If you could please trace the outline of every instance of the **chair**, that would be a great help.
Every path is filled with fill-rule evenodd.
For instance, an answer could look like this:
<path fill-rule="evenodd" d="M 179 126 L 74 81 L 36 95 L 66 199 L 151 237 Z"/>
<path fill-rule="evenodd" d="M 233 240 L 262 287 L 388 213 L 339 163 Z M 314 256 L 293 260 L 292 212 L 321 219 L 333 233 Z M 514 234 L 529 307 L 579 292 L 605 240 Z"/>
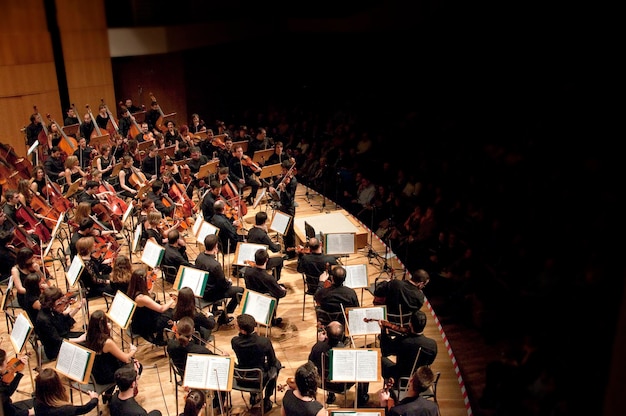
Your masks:
<path fill-rule="evenodd" d="M 74 381 L 70 381 L 70 401 L 73 402 L 73 394 L 72 396 L 73 389 L 75 389 L 82 393 L 88 394 L 89 391 L 94 391 L 100 395 L 105 392 L 111 390 L 115 388 L 116 384 L 115 382 L 104 384 L 100 384 L 96 383 L 94 376 L 90 373 L 90 380 L 88 383 L 84 384 Z M 98 415 L 102 414 L 100 407 L 100 401 L 98 401 L 97 410 Z M 80 396 L 81 402 L 82 405 L 82 396 Z"/>
<path fill-rule="evenodd" d="M 342 311 L 334 312 L 329 312 L 324 310 L 317 305 L 315 309 L 317 322 L 321 325 L 326 326 L 333 321 L 337 321 L 345 325 L 345 319 Z"/>
<path fill-rule="evenodd" d="M 306 275 L 305 273 L 302 273 L 303 287 L 304 288 L 303 297 L 302 319 L 304 321 L 305 310 L 306 298 L 307 295 L 314 297 L 317 287 L 310 286 L 307 280 Z"/>
<path fill-rule="evenodd" d="M 178 268 L 174 266 L 165 265 L 161 264 L 160 267 L 162 272 L 163 290 L 165 290 L 165 282 L 167 282 L 171 284 L 174 282 L 178 272 Z"/>
<path fill-rule="evenodd" d="M 176 410 L 175 414 L 179 414 L 179 387 L 182 387 L 183 383 L 183 376 L 178 369 L 171 358 L 168 357 L 169 364 L 170 370 L 170 382 L 172 382 L 172 374 L 174 379 L 175 387 L 175 396 Z"/>
<path fill-rule="evenodd" d="M 247 410 L 249 411 L 250 409 L 244 397 L 244 392 L 257 395 L 260 399 L 259 401 L 261 409 L 261 415 L 264 415 L 264 393 L 266 385 L 271 380 L 264 380 L 263 371 L 259 368 L 244 369 L 235 367 L 234 371 L 232 388 L 241 392 L 241 395 Z M 274 397 L 276 397 L 276 387 L 274 393 Z"/>
<path fill-rule="evenodd" d="M 329 351 L 323 353 L 322 360 L 322 383 L 321 388 L 328 393 L 342 394 L 344 397 L 344 402 L 343 407 L 346 408 L 347 406 L 347 393 L 350 388 L 355 385 L 355 383 L 337 382 L 330 381 L 329 376 L 329 364 L 330 366 Z"/>
<path fill-rule="evenodd" d="M 208 309 L 210 311 L 214 314 L 215 321 L 218 322 L 221 314 L 226 314 L 226 306 L 229 298 L 224 298 L 212 301 L 204 300 L 206 299 L 196 297 L 196 306 L 198 310 L 202 312 L 204 309 Z M 216 333 L 219 329 L 219 325 L 216 325 L 214 330 Z"/>
<path fill-rule="evenodd" d="M 396 393 L 398 400 L 402 400 L 406 395 L 408 389 L 408 385 L 410 378 L 405 376 L 399 378 L 396 384 Z M 439 371 L 435 373 L 435 379 L 432 385 L 429 389 L 424 392 L 420 393 L 420 396 L 428 399 L 432 399 L 437 404 L 437 387 L 440 376 L 440 372 Z"/>

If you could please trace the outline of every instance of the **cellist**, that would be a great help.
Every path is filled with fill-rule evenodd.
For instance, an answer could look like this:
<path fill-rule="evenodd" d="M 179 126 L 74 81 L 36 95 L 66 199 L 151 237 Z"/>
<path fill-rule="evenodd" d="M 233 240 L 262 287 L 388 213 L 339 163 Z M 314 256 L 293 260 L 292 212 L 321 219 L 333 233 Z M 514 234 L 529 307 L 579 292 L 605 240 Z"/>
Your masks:
<path fill-rule="evenodd" d="M 20 195 L 16 189 L 10 189 L 5 193 L 6 203 L 3 208 L 3 210 L 6 216 L 15 226 L 22 227 L 30 237 L 34 239 L 37 245 L 46 244 L 50 241 L 51 237 L 50 232 L 47 227 L 29 212 L 30 208 L 21 205 L 19 201 Z"/>

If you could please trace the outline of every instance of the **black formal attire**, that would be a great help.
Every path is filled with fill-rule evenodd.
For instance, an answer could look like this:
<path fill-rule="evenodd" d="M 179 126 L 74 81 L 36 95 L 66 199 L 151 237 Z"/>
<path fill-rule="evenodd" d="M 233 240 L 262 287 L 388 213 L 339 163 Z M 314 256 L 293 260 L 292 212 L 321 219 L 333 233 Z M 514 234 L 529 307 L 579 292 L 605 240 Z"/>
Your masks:
<path fill-rule="evenodd" d="M 89 144 L 91 137 L 91 136 L 95 129 L 95 125 L 93 121 L 88 121 L 90 122 L 83 122 L 80 126 L 79 130 L 80 132 L 80 136 L 86 139 L 87 144 Z"/>
<path fill-rule="evenodd" d="M 412 370 L 424 365 L 429 365 L 433 363 L 438 351 L 436 341 L 422 334 L 417 334 L 412 333 L 404 335 L 398 335 L 390 341 L 393 345 L 389 348 L 381 344 L 381 348 L 386 350 L 382 358 L 382 374 L 386 379 L 392 377 L 397 380 L 401 377 L 409 377 Z M 397 357 L 395 363 L 387 357 L 387 352 L 390 352 Z M 418 363 L 414 366 L 415 360 L 420 347 L 422 349 L 418 359 Z"/>
<path fill-rule="evenodd" d="M 187 193 L 191 200 L 193 196 L 193 191 L 195 187 L 198 187 L 200 179 L 205 179 L 203 178 L 195 178 L 193 174 L 199 173 L 200 167 L 208 163 L 209 159 L 205 155 L 201 154 L 197 159 L 192 158 L 186 163 L 189 168 L 192 180 L 191 181 L 187 188 Z"/>
<path fill-rule="evenodd" d="M 209 190 L 204 196 L 201 202 L 201 210 L 205 221 L 210 222 L 212 218 L 215 213 L 214 207 L 214 203 L 219 199 Z"/>
<path fill-rule="evenodd" d="M 64 126 L 74 125 L 75 124 L 79 124 L 80 122 L 78 118 L 77 117 L 73 117 L 67 116 L 64 120 Z"/>
<path fill-rule="evenodd" d="M 280 244 L 272 241 L 267 232 L 262 228 L 256 226 L 248 231 L 247 242 L 251 243 L 267 245 L 270 251 L 274 253 L 280 252 L 281 248 Z M 276 280 L 280 280 L 282 270 L 284 262 L 282 257 L 275 256 L 269 258 L 266 264 L 266 270 L 276 270 Z"/>
<path fill-rule="evenodd" d="M 58 182 L 59 178 L 59 174 L 64 172 L 65 170 L 64 164 L 61 158 L 57 158 L 50 156 L 44 161 L 44 169 L 47 175 L 51 181 Z"/>
<path fill-rule="evenodd" d="M 92 398 L 90 401 L 83 405 L 71 405 L 71 404 L 53 407 L 39 401 L 40 400 L 35 399 L 34 406 L 36 416 L 71 416 L 87 414 L 98 405 L 98 398 Z"/>
<path fill-rule="evenodd" d="M 104 292 L 113 294 L 112 288 L 107 281 L 112 270 L 111 266 L 107 264 L 103 264 L 99 259 L 91 258 L 87 260 L 83 259 L 85 267 L 79 277 L 87 291 L 87 299 L 102 296 Z"/>
<path fill-rule="evenodd" d="M 139 335 L 148 341 L 156 345 L 166 345 L 163 332 L 165 328 L 171 327 L 170 322 L 173 316 L 173 311 L 171 308 L 162 313 L 144 306 L 138 307 L 135 310 L 131 323 L 132 332 Z"/>
<path fill-rule="evenodd" d="M 230 166 L 230 161 L 233 156 L 231 151 L 226 149 L 220 149 L 219 151 L 218 149 L 219 166 L 222 167 L 226 167 Z"/>
<path fill-rule="evenodd" d="M 231 345 L 237 357 L 238 362 L 236 367 L 246 369 L 255 368 L 259 368 L 263 370 L 263 380 L 267 382 L 264 397 L 269 399 L 274 391 L 279 371 L 282 367 L 282 363 L 277 358 L 273 346 L 269 338 L 260 336 L 255 332 L 251 334 L 239 334 L 231 339 Z"/>
<path fill-rule="evenodd" d="M 79 147 L 75 150 L 73 155 L 78 158 L 80 167 L 84 170 L 90 168 L 92 160 L 91 159 L 91 154 L 94 149 L 89 146 L 87 146 L 84 148 Z"/>
<path fill-rule="evenodd" d="M 292 216 L 292 221 L 290 221 L 289 225 L 283 236 L 283 241 L 285 248 L 291 247 L 295 247 L 295 238 L 294 221 L 296 212 L 295 197 L 298 183 L 295 176 L 292 176 L 288 179 L 289 183 L 285 180 L 286 185 L 284 190 L 279 192 L 280 202 L 279 209 L 283 212 L 291 216 Z M 275 180 L 274 187 L 276 188 L 281 181 L 282 180 Z M 295 257 L 295 252 L 290 252 L 289 257 Z"/>
<path fill-rule="evenodd" d="M 123 117 L 119 118 L 118 127 L 119 132 L 122 138 L 129 138 L 129 133 L 132 125 L 132 121 L 130 117 L 131 116 L 127 117 Z"/>
<path fill-rule="evenodd" d="M 16 265 L 16 256 L 14 252 L 5 246 L 0 246 L 0 281 L 8 279 L 11 274 L 12 267 Z M 10 225 L 10 221 L 6 220 L 4 224 L 9 223 Z"/>
<path fill-rule="evenodd" d="M 249 141 L 248 148 L 246 153 L 249 157 L 253 157 L 255 152 L 261 150 L 266 150 L 271 148 L 274 146 L 273 142 L 269 137 L 265 137 L 261 140 L 255 138 Z"/>
<path fill-rule="evenodd" d="M 113 162 L 114 155 L 110 152 L 108 157 L 106 159 L 104 156 L 100 156 L 100 164 L 103 170 L 109 167 Z M 104 180 L 108 181 L 111 176 L 112 172 L 112 170 L 108 170 L 110 171 L 103 172 L 102 175 L 102 180 Z"/>
<path fill-rule="evenodd" d="M 163 414 L 158 410 L 153 410 L 148 412 L 136 401 L 134 397 L 125 400 L 119 399 L 119 392 L 116 392 L 111 399 L 109 406 L 109 411 L 111 416 L 160 416 Z"/>
<path fill-rule="evenodd" d="M 406 314 L 420 309 L 425 301 L 425 296 L 422 290 L 411 283 L 407 280 L 392 279 L 389 281 L 385 281 L 378 284 L 375 289 L 374 295 L 378 297 L 385 297 L 385 302 L 388 313 L 396 314 L 400 314 L 400 306 L 402 310 L 402 314 Z"/>
<path fill-rule="evenodd" d="M 324 287 L 318 290 L 314 297 L 316 302 L 324 311 L 331 312 L 341 312 L 343 305 L 343 309 L 350 307 L 359 307 L 359 302 L 358 297 L 354 289 L 343 285 L 338 287 L 333 284 L 329 287 Z"/>
<path fill-rule="evenodd" d="M 80 336 L 83 332 L 72 332 L 71 329 L 75 322 L 74 318 L 69 315 L 65 315 L 49 309 L 41 309 L 38 314 L 36 322 L 34 324 L 36 332 L 43 346 L 47 358 L 53 360 L 57 357 L 64 338 L 74 338 Z"/>
<path fill-rule="evenodd" d="M 101 351 L 96 353 L 92 369 L 92 374 L 98 384 L 106 384 L 115 382 L 114 374 L 116 370 L 128 364 L 121 361 L 111 353 Z M 81 342 L 80 345 L 93 350 L 86 342 Z"/>
<path fill-rule="evenodd" d="M 177 150 L 174 155 L 175 157 L 174 156 L 175 161 L 179 161 L 189 159 L 191 158 L 191 154 L 190 150 L 185 151 Z"/>
<path fill-rule="evenodd" d="M 167 243 L 165 246 L 165 251 L 161 263 L 168 266 L 173 266 L 178 270 L 180 266 L 184 266 L 193 267 L 193 263 L 190 263 L 186 252 L 186 247 L 177 247 Z M 173 279 L 172 281 L 169 283 L 173 283 Z"/>
<path fill-rule="evenodd" d="M 171 358 L 174 364 L 183 377 L 187 359 L 187 354 L 191 353 L 196 354 L 208 354 L 215 355 L 204 346 L 198 344 L 192 341 L 185 346 L 181 345 L 177 339 L 170 339 L 167 343 L 167 351 L 169 358 Z"/>
<path fill-rule="evenodd" d="M 437 403 L 420 396 L 415 396 L 413 397 L 407 397 L 399 401 L 397 405 L 391 408 L 387 413 L 388 416 L 437 416 L 439 415 Z"/>
<path fill-rule="evenodd" d="M 145 120 L 148 124 L 149 130 L 153 130 L 158 127 L 156 126 L 158 120 L 161 115 L 159 110 L 157 109 L 151 109 L 146 112 Z"/>
<path fill-rule="evenodd" d="M 100 114 L 97 114 L 95 118 L 96 123 L 100 129 L 100 130 L 105 130 L 100 132 L 102 133 L 108 133 L 107 128 L 108 123 L 110 119 L 108 116 L 104 117 Z"/>
<path fill-rule="evenodd" d="M 84 202 L 88 202 L 91 206 L 92 208 L 99 203 L 101 203 L 101 200 L 94 194 L 90 194 L 85 191 L 79 193 L 77 197 L 78 203 Z"/>
<path fill-rule="evenodd" d="M 91 236 L 91 233 L 84 234 L 79 231 L 75 231 L 72 235 L 70 239 L 70 254 L 71 260 L 77 254 L 77 250 L 76 245 L 77 242 L 80 238 L 85 237 Z"/>
<path fill-rule="evenodd" d="M 208 271 L 209 275 L 203 296 L 204 299 L 210 302 L 225 298 L 231 298 L 225 308 L 227 313 L 233 313 L 238 305 L 237 293 L 243 294 L 244 287 L 234 286 L 231 281 L 226 279 L 221 265 L 217 260 L 215 256 L 202 252 L 197 257 L 195 261 L 195 267 L 202 270 Z M 227 316 L 220 316 L 220 323 L 225 322 Z"/>
<path fill-rule="evenodd" d="M 285 412 L 286 416 L 316 416 L 319 411 L 324 407 L 318 400 L 309 401 L 302 400 L 295 396 L 294 391 L 290 389 L 287 389 L 282 400 L 282 405 Z"/>
<path fill-rule="evenodd" d="M 272 297 L 277 299 L 277 300 L 286 296 L 286 291 L 277 283 L 276 279 L 265 270 L 257 267 L 245 267 L 244 276 L 246 287 L 249 290 L 264 294 L 268 294 Z"/>
<path fill-rule="evenodd" d="M 220 240 L 221 248 L 220 246 L 222 252 L 227 254 L 234 253 L 238 242 L 244 242 L 243 236 L 239 235 L 236 228 L 232 223 L 230 219 L 226 217 L 223 213 L 215 213 L 211 219 L 211 223 L 215 226 L 220 229 L 218 236 Z"/>
<path fill-rule="evenodd" d="M 325 271 L 327 271 L 327 262 L 331 267 L 338 264 L 337 258 L 335 256 L 314 252 L 312 253 L 305 254 L 299 257 L 297 265 L 297 271 L 305 274 L 305 278 L 308 286 L 311 293 L 316 293 L 320 287 L 319 280 L 319 276 Z"/>
<path fill-rule="evenodd" d="M 162 213 L 164 217 L 172 216 L 172 214 L 176 207 L 174 202 L 167 196 L 167 198 L 170 201 L 170 206 L 166 206 L 163 202 L 163 198 L 166 198 L 166 197 L 162 192 L 158 195 L 151 190 L 145 196 L 150 199 L 154 202 L 156 210 Z"/>
<path fill-rule="evenodd" d="M 33 324 L 35 323 L 39 312 L 39 310 L 34 308 L 33 304 L 40 299 L 40 294 L 35 294 L 37 293 L 32 294 L 27 292 L 24 296 L 24 304 L 23 308 L 27 313 L 30 320 Z"/>
<path fill-rule="evenodd" d="M 21 372 L 16 372 L 11 383 L 7 384 L 0 380 L 0 399 L 2 403 L 3 416 L 28 416 L 28 409 L 33 407 L 33 400 L 26 400 L 14 403 L 12 402 L 11 395 L 16 391 L 23 376 Z"/>
<path fill-rule="evenodd" d="M 43 131 L 43 126 L 41 123 L 37 123 L 31 122 L 26 128 L 26 134 L 27 142 L 29 147 L 33 145 L 38 138 L 40 133 Z M 40 143 L 40 145 L 45 145 L 45 143 Z"/>
<path fill-rule="evenodd" d="M 249 167 L 243 164 L 240 158 L 232 156 L 229 162 L 229 176 L 231 180 L 238 188 L 240 194 L 243 187 L 247 185 L 251 187 L 251 190 L 248 199 L 253 200 L 256 198 L 258 190 L 261 186 L 260 182 L 256 179 L 254 171 Z M 244 179 L 245 183 L 241 184 L 239 180 Z"/>
<path fill-rule="evenodd" d="M 141 170 L 145 175 L 148 180 L 155 178 L 160 178 L 161 167 L 163 163 L 161 156 L 157 154 L 157 155 L 153 157 L 149 156 L 143 158 L 141 166 Z"/>
<path fill-rule="evenodd" d="M 268 165 L 278 164 L 281 163 L 285 160 L 289 160 L 290 158 L 288 154 L 284 151 L 279 154 L 274 153 L 270 155 L 265 163 L 266 167 Z"/>

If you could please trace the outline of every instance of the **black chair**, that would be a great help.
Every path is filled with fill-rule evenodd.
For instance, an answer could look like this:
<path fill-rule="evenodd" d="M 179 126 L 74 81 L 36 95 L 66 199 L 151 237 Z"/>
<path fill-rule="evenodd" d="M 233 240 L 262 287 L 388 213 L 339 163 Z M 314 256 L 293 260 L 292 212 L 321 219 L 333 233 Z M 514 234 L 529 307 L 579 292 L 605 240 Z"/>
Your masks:
<path fill-rule="evenodd" d="M 89 382 L 84 384 L 74 381 L 70 381 L 70 401 L 73 402 L 73 396 L 72 392 L 75 389 L 82 393 L 86 394 L 90 391 L 94 391 L 100 395 L 105 392 L 112 390 L 117 386 L 115 382 L 104 384 L 98 384 L 95 379 L 91 373 Z M 97 414 L 101 415 L 102 413 L 100 409 L 100 399 L 97 406 Z M 80 399 L 82 405 L 83 403 L 82 396 L 81 394 Z"/>
<path fill-rule="evenodd" d="M 302 273 L 303 287 L 304 291 L 303 292 L 303 297 L 302 318 L 303 322 L 304 320 L 305 311 L 306 299 L 307 295 L 312 297 L 313 298 L 317 289 L 317 286 L 314 287 L 308 283 L 305 273 Z"/>
<path fill-rule="evenodd" d="M 396 389 L 396 393 L 398 400 L 402 400 L 406 395 L 408 388 L 408 384 L 411 377 L 400 377 L 395 385 Z M 432 399 L 437 404 L 437 387 L 440 376 L 440 372 L 435 372 L 435 379 L 432 385 L 429 389 L 424 392 L 420 393 L 420 397 L 421 396 L 428 399 Z"/>
<path fill-rule="evenodd" d="M 244 369 L 235 367 L 233 377 L 232 389 L 240 391 L 243 400 L 247 410 L 250 411 L 250 408 L 244 397 L 244 393 L 256 394 L 260 399 L 259 401 L 261 409 L 261 415 L 264 415 L 264 393 L 266 385 L 271 380 L 264 380 L 263 371 L 259 368 Z M 274 393 L 274 397 L 276 397 L 276 387 Z"/>
<path fill-rule="evenodd" d="M 345 319 L 342 311 L 336 312 L 329 312 L 324 310 L 317 305 L 315 309 L 317 322 L 321 325 L 326 326 L 333 321 L 337 321 L 345 325 Z"/>
<path fill-rule="evenodd" d="M 163 290 L 165 290 L 165 282 L 172 284 L 174 282 L 178 272 L 178 268 L 177 268 L 173 266 L 164 265 L 160 265 L 160 268 L 162 272 L 162 276 Z"/>
<path fill-rule="evenodd" d="M 170 370 L 170 382 L 172 382 L 172 374 L 175 385 L 175 396 L 176 410 L 175 414 L 178 415 L 179 413 L 179 389 L 183 384 L 183 376 L 178 369 L 171 358 L 168 358 Z"/>

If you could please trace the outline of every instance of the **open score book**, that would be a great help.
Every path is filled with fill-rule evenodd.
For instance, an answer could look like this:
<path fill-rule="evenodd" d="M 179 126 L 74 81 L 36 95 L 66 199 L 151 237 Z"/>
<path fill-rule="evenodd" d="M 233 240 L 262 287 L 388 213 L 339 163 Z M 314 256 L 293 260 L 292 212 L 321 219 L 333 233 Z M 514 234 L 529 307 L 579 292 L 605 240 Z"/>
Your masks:
<path fill-rule="evenodd" d="M 228 356 L 221 356 L 209 354 L 198 354 L 188 353 L 184 374 L 183 387 L 196 388 L 206 390 L 230 391 L 232 388 L 232 384 L 234 369 L 234 361 L 232 357 Z"/>

